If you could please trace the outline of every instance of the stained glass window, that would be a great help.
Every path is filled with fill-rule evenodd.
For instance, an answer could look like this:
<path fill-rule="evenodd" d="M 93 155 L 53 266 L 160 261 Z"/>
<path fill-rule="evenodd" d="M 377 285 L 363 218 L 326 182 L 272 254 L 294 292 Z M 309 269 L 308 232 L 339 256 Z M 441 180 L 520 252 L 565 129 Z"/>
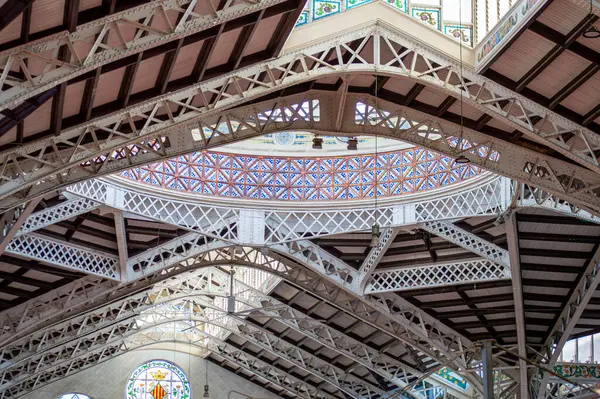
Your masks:
<path fill-rule="evenodd" d="M 172 363 L 164 360 L 152 360 L 138 367 L 132 374 L 127 382 L 126 391 L 126 399 L 191 399 L 191 390 L 189 380 L 183 371 L 179 367 Z"/>
<path fill-rule="evenodd" d="M 78 393 L 67 393 L 58 397 L 57 399 L 91 399 L 90 397 L 84 394 Z"/>

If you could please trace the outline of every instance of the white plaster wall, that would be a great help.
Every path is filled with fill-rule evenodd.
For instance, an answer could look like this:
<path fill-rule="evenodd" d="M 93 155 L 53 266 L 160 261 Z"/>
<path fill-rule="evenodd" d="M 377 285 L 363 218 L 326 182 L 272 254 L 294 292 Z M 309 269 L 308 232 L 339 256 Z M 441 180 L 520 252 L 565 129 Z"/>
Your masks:
<path fill-rule="evenodd" d="M 227 399 L 230 390 L 236 390 L 255 398 L 278 399 L 279 397 L 247 380 L 197 356 L 171 350 L 157 349 L 140 349 L 122 355 L 43 387 L 22 397 L 26 399 L 54 399 L 64 393 L 71 392 L 85 393 L 94 399 L 125 399 L 125 385 L 130 375 L 136 367 L 149 360 L 156 359 L 163 359 L 173 362 L 183 369 L 190 380 L 192 385 L 192 399 L 202 399 L 205 381 L 205 367 L 208 362 L 208 374 L 210 390 L 210 399 Z M 238 395 L 232 395 L 230 399 L 244 399 Z"/>

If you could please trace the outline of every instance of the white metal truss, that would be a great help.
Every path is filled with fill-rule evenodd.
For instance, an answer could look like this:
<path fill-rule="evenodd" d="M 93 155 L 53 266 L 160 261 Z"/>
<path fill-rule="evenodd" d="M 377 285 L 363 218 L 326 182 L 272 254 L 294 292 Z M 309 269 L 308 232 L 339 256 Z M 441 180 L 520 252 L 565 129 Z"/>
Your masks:
<path fill-rule="evenodd" d="M 228 295 L 228 275 L 213 268 L 206 268 L 195 272 L 187 273 L 158 285 L 154 289 L 132 296 L 53 327 L 44 333 L 44 338 L 23 340 L 2 350 L 3 360 L 0 381 L 0 391 L 21 392 L 20 386 L 43 375 L 48 367 L 54 367 L 117 339 L 125 338 L 152 323 L 157 324 L 183 317 L 177 312 L 163 312 L 156 305 L 184 300 L 205 305 L 214 305 L 210 298 L 199 299 L 205 295 L 223 297 Z M 248 286 L 236 281 L 235 291 L 237 301 L 268 316 L 277 317 L 278 321 L 300 333 L 348 357 L 401 386 L 406 386 L 409 376 L 414 381 L 420 378 L 408 373 L 417 373 L 399 362 L 363 344 Z M 381 390 L 366 383 L 298 348 L 248 323 L 244 319 L 228 316 L 225 312 L 217 310 L 217 314 L 212 313 L 208 318 L 214 324 L 247 339 L 280 357 L 283 357 L 314 375 L 335 385 L 340 384 L 342 389 L 356 398 L 382 394 Z M 112 315 L 107 321 L 106 315 Z M 333 373 L 333 379 L 327 373 Z M 244 328 L 237 328 L 241 324 Z"/>
<path fill-rule="evenodd" d="M 55 365 L 47 365 L 43 372 L 18 384 L 3 392 L 1 398 L 19 397 L 40 387 L 78 372 L 127 352 L 149 345 L 160 342 L 180 342 L 192 346 L 199 346 L 217 354 L 236 366 L 241 367 L 265 379 L 274 385 L 289 392 L 293 395 L 305 399 L 333 399 L 334 397 L 323 392 L 298 378 L 279 369 L 231 345 L 205 333 L 194 330 L 183 334 L 164 331 L 158 334 L 152 326 L 148 329 L 139 329 L 137 333 L 124 339 L 118 335 L 113 335 L 110 343 L 91 350 L 77 351 L 77 355 Z"/>
<path fill-rule="evenodd" d="M 227 0 L 223 9 L 217 11 L 210 2 L 211 7 L 196 7 L 199 2 L 192 0 L 158 0 L 105 17 L 80 26 L 72 33 L 64 32 L 27 44 L 10 49 L 0 53 L 0 87 L 9 86 L 0 93 L 0 110 L 15 106 L 30 98 L 84 73 L 91 71 L 103 65 L 126 57 L 208 29 L 220 24 L 283 2 L 283 0 L 264 0 L 243 2 Z M 25 79 L 17 79 L 9 73 L 16 67 L 23 70 Z M 61 59 L 59 55 L 62 47 L 68 48 L 70 55 L 69 59 Z M 162 29 L 157 29 L 156 20 L 162 21 L 166 26 Z M 105 41 L 109 36 L 119 38 L 115 41 Z"/>
<path fill-rule="evenodd" d="M 369 299 L 361 297 L 337 285 L 328 278 L 320 275 L 309 269 L 294 264 L 279 258 L 274 251 L 269 251 L 270 256 L 264 256 L 263 251 L 245 247 L 234 246 L 197 254 L 184 261 L 176 260 L 172 266 L 165 264 L 166 269 L 147 277 L 140 284 L 132 283 L 123 287 L 109 287 L 105 289 L 104 296 L 114 297 L 123 296 L 150 284 L 187 269 L 208 266 L 234 264 L 266 270 L 307 291 L 379 329 L 435 359 L 440 359 L 441 363 L 456 369 L 466 369 L 468 353 L 474 353 L 476 349 L 472 342 L 431 317 L 417 308 L 399 298 L 391 300 L 374 295 Z M 17 321 L 13 319 L 4 320 L 8 325 L 6 329 L 31 331 L 34 325 L 40 327 L 65 311 L 60 305 L 54 312 L 47 312 L 43 321 L 29 311 L 24 316 L 27 320 Z M 80 296 L 86 293 L 79 291 L 72 294 L 72 302 Z M 470 380 L 477 388 L 478 381 Z M 28 326 L 26 330 L 21 324 Z"/>
<path fill-rule="evenodd" d="M 528 185 L 520 184 L 517 188 L 519 192 L 519 196 L 517 205 L 521 207 L 537 207 L 546 209 L 563 214 L 592 222 L 600 225 L 600 216 L 598 216 L 585 209 L 568 202 L 561 198 L 542 190 Z"/>
<path fill-rule="evenodd" d="M 77 271 L 113 279 L 120 279 L 119 261 L 118 257 L 108 254 L 102 253 L 88 249 L 84 247 L 58 241 L 31 233 L 14 238 L 8 245 L 6 249 L 7 253 L 18 255 Z"/>
<path fill-rule="evenodd" d="M 420 228 L 457 245 L 493 262 L 506 266 L 510 277 L 510 263 L 508 251 L 473 234 L 465 230 L 460 228 L 453 223 L 448 221 L 437 220 L 423 223 Z"/>
<path fill-rule="evenodd" d="M 43 139 L 1 154 L 0 199 L 5 210 L 31 197 L 83 179 L 114 172 L 133 166 L 282 129 L 298 129 L 347 134 L 379 134 L 421 145 L 450 156 L 465 154 L 477 165 L 543 189 L 577 204 L 587 205 L 596 210 L 600 209 L 597 191 L 600 183 L 598 162 L 594 154 L 600 143 L 600 137 L 476 73 L 470 67 L 463 68 L 464 78 L 460 79 L 460 65 L 380 21 L 374 21 L 369 25 L 327 37 L 304 48 L 296 48 L 276 59 L 252 66 L 127 108 L 113 114 L 61 132 L 59 136 Z M 380 101 L 367 112 L 374 118 L 360 118 L 356 111 L 356 102 L 360 97 L 363 104 L 376 104 L 370 96 L 349 94 L 341 110 L 335 93 L 308 92 L 291 98 L 278 99 L 263 103 L 262 110 L 255 105 L 223 115 L 223 110 L 293 85 L 325 76 L 362 73 L 401 76 L 434 87 L 456 97 L 463 95 L 468 104 L 499 118 L 505 123 L 590 169 L 582 168 L 468 129 L 457 142 L 459 129 L 456 125 L 422 113 Z M 406 128 L 399 116 L 404 116 L 421 125 Z M 141 130 L 132 126 L 129 121 L 138 119 L 146 122 Z M 325 55 L 331 53 L 352 55 L 325 61 Z M 107 139 L 99 140 L 94 133 L 100 130 L 110 133 Z M 352 50 L 351 41 L 360 43 L 356 51 Z M 28 192 L 19 197 L 14 195 L 29 187 Z M 338 130 L 334 124 L 339 120 L 343 122 Z M 341 118 L 336 117 L 339 111 L 344 113 Z M 167 115 L 159 120 L 156 115 Z M 175 113 L 172 106 L 180 107 Z M 322 117 L 314 115 L 316 109 Z"/>
<path fill-rule="evenodd" d="M 383 228 L 383 232 L 379 238 L 378 245 L 373 247 L 369 252 L 369 253 L 360 266 L 358 273 L 357 284 L 359 292 L 364 292 L 366 284 L 370 281 L 370 277 L 372 273 L 393 242 L 397 234 L 398 230 L 393 228 Z"/>
<path fill-rule="evenodd" d="M 585 271 L 564 307 L 557 322 L 553 327 L 549 334 L 548 338 L 543 347 L 543 354 L 546 358 L 548 367 L 552 368 L 557 362 L 565 344 L 569 340 L 574 329 L 590 300 L 594 295 L 600 283 L 600 249 L 595 252 Z M 551 394 L 548 396 L 547 386 L 549 377 L 548 373 L 545 372 L 538 387 L 537 399 L 552 399 Z"/>
<path fill-rule="evenodd" d="M 25 206 L 14 208 L 1 215 L 0 220 L 0 255 L 5 252 L 6 249 L 22 227 L 41 199 L 38 197 L 31 201 Z"/>
<path fill-rule="evenodd" d="M 507 208 L 510 185 L 506 178 L 489 176 L 478 184 L 427 199 L 423 199 L 405 204 L 353 209 L 313 210 L 284 209 L 278 210 L 248 210 L 255 214 L 261 214 L 260 222 L 255 218 L 248 221 L 255 230 L 257 224 L 264 220 L 264 238 L 263 243 L 267 245 L 334 234 L 368 230 L 376 222 L 382 227 L 407 225 L 431 220 L 477 216 L 486 214 L 493 215 Z M 164 195 L 151 194 L 139 186 L 123 186 L 119 179 L 93 179 L 68 187 L 68 193 L 91 199 L 107 206 L 193 231 L 229 242 L 243 244 L 258 244 L 254 242 L 242 242 L 231 226 L 241 227 L 240 216 L 246 209 L 199 203 L 190 200 L 186 201 Z M 211 226 L 215 225 L 230 226 L 219 230 Z"/>
<path fill-rule="evenodd" d="M 435 287 L 485 281 L 493 281 L 510 278 L 510 269 L 506 266 L 484 259 L 477 259 L 462 262 L 437 264 L 388 270 L 374 271 L 365 289 L 366 294 L 407 290 L 422 288 Z"/>
<path fill-rule="evenodd" d="M 98 208 L 101 204 L 87 198 L 81 197 L 75 197 L 73 198 L 32 214 L 26 219 L 23 225 L 16 235 L 16 236 L 20 236 L 24 234 L 29 233 L 56 223 L 91 211 Z"/>

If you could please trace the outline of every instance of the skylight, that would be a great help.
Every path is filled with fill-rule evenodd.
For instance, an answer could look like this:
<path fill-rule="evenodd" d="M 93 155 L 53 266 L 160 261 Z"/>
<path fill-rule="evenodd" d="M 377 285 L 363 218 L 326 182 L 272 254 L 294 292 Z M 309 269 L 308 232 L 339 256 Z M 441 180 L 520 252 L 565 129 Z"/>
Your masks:
<path fill-rule="evenodd" d="M 513 0 L 422 0 L 418 1 L 404 0 L 308 0 L 296 26 L 302 26 L 307 24 L 371 2 L 380 1 L 390 5 L 398 11 L 407 14 L 433 29 L 440 31 L 456 40 L 462 40 L 463 44 L 472 47 L 479 43 L 495 26 L 509 10 L 513 5 Z M 459 4 L 462 11 L 462 18 L 459 14 Z"/>

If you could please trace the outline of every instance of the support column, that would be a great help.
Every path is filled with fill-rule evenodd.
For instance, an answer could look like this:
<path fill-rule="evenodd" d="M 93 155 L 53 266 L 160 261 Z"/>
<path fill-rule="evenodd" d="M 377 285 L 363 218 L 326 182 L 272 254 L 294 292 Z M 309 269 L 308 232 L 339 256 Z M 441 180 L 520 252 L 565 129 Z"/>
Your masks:
<path fill-rule="evenodd" d="M 483 364 L 483 389 L 484 399 L 494 399 L 494 380 L 493 376 L 492 353 L 492 341 L 484 341 L 482 349 L 481 356 Z"/>
<path fill-rule="evenodd" d="M 519 387 L 520 399 L 529 399 L 527 365 L 524 359 L 527 358 L 526 337 L 526 327 L 524 317 L 524 307 L 522 289 L 522 278 L 520 266 L 520 258 L 518 241 L 516 212 L 512 212 L 506 221 L 506 231 L 511 270 L 513 294 L 515 306 L 515 313 L 517 333 L 517 343 L 518 353 L 521 358 L 518 363 L 519 365 Z"/>

